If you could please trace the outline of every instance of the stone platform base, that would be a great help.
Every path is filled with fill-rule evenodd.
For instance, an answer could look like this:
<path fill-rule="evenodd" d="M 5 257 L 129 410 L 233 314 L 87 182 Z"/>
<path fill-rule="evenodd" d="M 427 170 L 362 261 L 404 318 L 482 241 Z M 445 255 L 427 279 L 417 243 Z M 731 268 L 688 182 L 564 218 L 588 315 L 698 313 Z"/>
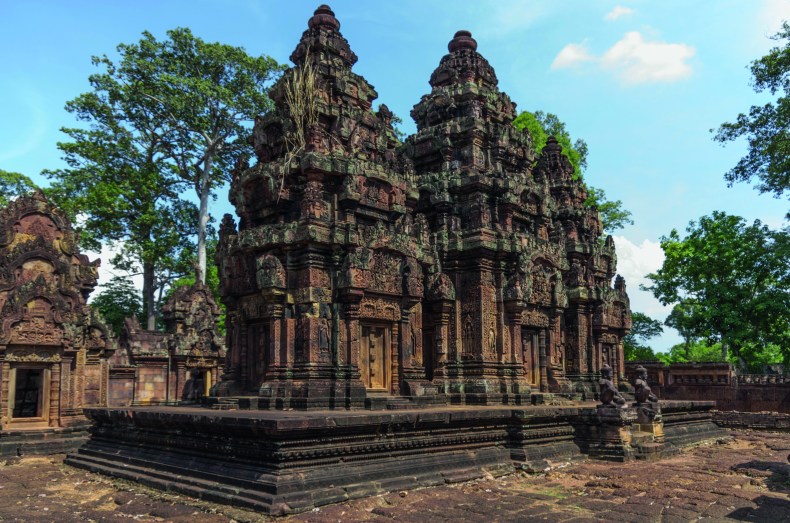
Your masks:
<path fill-rule="evenodd" d="M 51 428 L 27 430 L 8 430 L 0 431 L 0 457 L 4 458 L 28 455 L 36 455 L 59 454 L 74 452 L 87 441 L 89 424 L 85 423 L 79 426 L 64 428 Z"/>
<path fill-rule="evenodd" d="M 243 506 L 273 515 L 304 511 L 322 505 L 391 491 L 506 474 L 520 468 L 532 471 L 544 470 L 553 464 L 586 457 L 598 422 L 594 403 L 571 406 L 483 407 L 442 407 L 406 410 L 359 411 L 283 411 L 219 410 L 183 407 L 147 407 L 87 410 L 87 414 L 94 422 L 91 439 L 76 453 L 67 457 L 67 464 L 212 501 Z M 667 431 L 668 448 L 724 434 L 711 420 L 712 402 L 662 402 L 663 408 L 674 416 L 672 429 Z"/>

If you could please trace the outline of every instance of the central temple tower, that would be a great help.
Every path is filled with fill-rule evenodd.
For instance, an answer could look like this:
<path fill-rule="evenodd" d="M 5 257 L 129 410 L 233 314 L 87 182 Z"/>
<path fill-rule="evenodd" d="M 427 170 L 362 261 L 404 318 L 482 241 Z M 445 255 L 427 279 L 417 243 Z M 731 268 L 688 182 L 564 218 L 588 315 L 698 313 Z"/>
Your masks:
<path fill-rule="evenodd" d="M 234 170 L 230 196 L 240 223 L 227 214 L 221 223 L 218 256 L 223 300 L 227 306 L 228 354 L 219 392 L 224 396 L 254 396 L 259 407 L 313 408 L 397 405 L 397 396 L 415 403 L 526 404 L 537 392 L 590 393 L 604 362 L 623 373 L 621 339 L 631 324 L 623 280 L 611 287 L 616 261 L 611 236 L 603 240 L 596 208 L 585 206 L 587 192 L 554 138 L 538 155 L 527 132 L 513 128 L 517 107 L 497 86 L 497 76 L 468 31 L 458 31 L 430 79 L 431 90 L 411 111 L 419 131 L 400 144 L 391 125 L 392 114 L 383 104 L 374 112 L 375 89 L 351 70 L 357 58 L 339 31 L 340 24 L 328 6 L 318 7 L 291 58 L 294 64 L 270 90 L 275 109 L 256 121 L 252 138 L 257 164 L 241 157 Z"/>

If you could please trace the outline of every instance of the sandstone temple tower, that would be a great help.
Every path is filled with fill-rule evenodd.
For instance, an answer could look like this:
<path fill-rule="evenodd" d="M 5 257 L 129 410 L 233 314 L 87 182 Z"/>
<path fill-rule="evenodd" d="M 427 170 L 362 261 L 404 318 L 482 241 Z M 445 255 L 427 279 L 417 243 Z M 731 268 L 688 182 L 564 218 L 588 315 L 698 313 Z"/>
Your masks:
<path fill-rule="evenodd" d="M 75 233 L 65 215 L 50 203 L 41 192 L 19 197 L 0 212 L 0 454 L 36 451 L 61 451 L 70 447 L 69 442 L 86 434 L 87 422 L 82 408 L 107 405 L 109 358 L 115 349 L 115 341 L 110 330 L 86 302 L 97 283 L 99 261 L 90 262 L 77 248 Z"/>
<path fill-rule="evenodd" d="M 469 32 L 458 31 L 430 79 L 431 91 L 411 110 L 418 130 L 402 144 L 396 138 L 387 106 L 371 109 L 377 93 L 367 81 L 352 71 L 356 58 L 330 8 L 319 6 L 291 57 L 294 64 L 270 91 L 276 109 L 256 121 L 252 140 L 257 162 L 240 159 L 233 173 L 231 197 L 240 221 L 224 216 L 217 256 L 228 327 L 226 371 L 219 386 L 221 396 L 258 396 L 258 406 L 284 408 L 356 407 L 410 400 L 414 403 L 529 404 L 535 393 L 586 393 L 590 398 L 601 366 L 607 363 L 623 376 L 622 338 L 630 327 L 630 309 L 623 279 L 615 276 L 616 258 L 612 237 L 603 238 L 597 211 L 584 205 L 587 193 L 554 138 L 540 151 L 535 151 L 529 133 L 513 128 L 517 106 L 498 88 L 496 75 Z"/>

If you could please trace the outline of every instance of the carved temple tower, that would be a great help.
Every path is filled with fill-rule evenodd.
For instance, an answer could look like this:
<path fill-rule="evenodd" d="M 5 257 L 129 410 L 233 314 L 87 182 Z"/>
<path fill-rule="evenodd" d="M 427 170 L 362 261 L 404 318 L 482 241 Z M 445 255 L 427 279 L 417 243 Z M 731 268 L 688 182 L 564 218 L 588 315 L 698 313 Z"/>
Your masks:
<path fill-rule="evenodd" d="M 253 142 L 258 163 L 250 169 L 242 160 L 233 175 L 231 199 L 241 220 L 237 228 L 230 215 L 222 221 L 218 254 L 224 300 L 227 306 L 229 354 L 221 388 L 222 393 L 256 393 L 276 406 L 321 407 L 362 406 L 368 392 L 415 395 L 433 391 L 422 365 L 422 331 L 423 265 L 432 265 L 427 226 L 414 218 L 418 195 L 409 166 L 399 157 L 390 113 L 385 106 L 373 113 L 374 87 L 351 70 L 357 58 L 339 31 L 340 24 L 328 6 L 317 9 L 291 58 L 295 64 L 270 91 L 276 108 L 255 123 Z"/>
<path fill-rule="evenodd" d="M 521 343 L 521 317 L 526 305 L 527 266 L 539 251 L 535 236 L 545 234 L 548 218 L 544 215 L 529 216 L 520 195 L 541 194 L 528 173 L 534 158 L 529 135 L 514 128 L 515 104 L 497 89 L 497 78 L 490 64 L 476 50 L 477 44 L 468 31 L 458 31 L 448 46 L 450 52 L 443 57 L 430 79 L 431 93 L 423 97 L 411 112 L 419 132 L 407 141 L 407 149 L 414 162 L 422 198 L 420 208 L 428 217 L 439 257 L 441 271 L 453 284 L 457 296 L 449 318 L 436 314 L 426 323 L 443 334 L 433 336 L 436 355 L 433 376 L 441 391 L 471 402 L 530 402 L 520 396 L 530 392 L 530 377 L 538 385 L 537 375 L 525 376 Z"/>
<path fill-rule="evenodd" d="M 603 362 L 622 369 L 621 339 L 631 324 L 624 282 L 611 289 L 616 260 L 612 238 L 602 239 L 597 210 L 585 206 L 586 192 L 553 138 L 538 156 L 528 133 L 513 127 L 517 107 L 497 86 L 497 77 L 468 31 L 458 31 L 430 80 L 432 90 L 411 111 L 419 132 L 399 144 L 386 106 L 371 110 L 376 91 L 351 69 L 357 59 L 339 30 L 340 24 L 327 6 L 318 7 L 290 60 L 295 64 L 270 90 L 275 109 L 256 121 L 252 138 L 257 164 L 241 158 L 234 170 L 230 197 L 239 218 L 238 226 L 229 214 L 222 220 L 218 255 L 223 301 L 227 305 L 228 354 L 219 394 L 256 396 L 259 407 L 306 408 L 375 406 L 377 396 L 405 396 L 417 403 L 529 404 L 532 392 L 589 392 Z"/>
<path fill-rule="evenodd" d="M 97 283 L 99 260 L 92 262 L 78 250 L 75 232 L 65 215 L 45 198 L 42 192 L 16 198 L 0 214 L 0 454 L 11 452 L 64 451 L 80 432 L 86 436 L 87 420 L 83 414 L 84 407 L 107 406 L 109 368 L 108 359 L 117 347 L 111 331 L 86 302 Z"/>

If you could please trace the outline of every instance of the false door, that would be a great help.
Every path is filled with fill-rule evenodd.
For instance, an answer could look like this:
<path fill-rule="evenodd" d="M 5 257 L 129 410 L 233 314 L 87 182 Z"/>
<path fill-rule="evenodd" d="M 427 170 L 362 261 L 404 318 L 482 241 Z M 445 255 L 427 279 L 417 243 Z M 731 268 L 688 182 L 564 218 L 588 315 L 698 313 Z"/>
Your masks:
<path fill-rule="evenodd" d="M 388 359 L 389 329 L 383 326 L 363 325 L 360 343 L 360 357 L 359 366 L 363 383 L 368 389 L 386 391 L 389 387 L 389 369 L 387 363 Z"/>

